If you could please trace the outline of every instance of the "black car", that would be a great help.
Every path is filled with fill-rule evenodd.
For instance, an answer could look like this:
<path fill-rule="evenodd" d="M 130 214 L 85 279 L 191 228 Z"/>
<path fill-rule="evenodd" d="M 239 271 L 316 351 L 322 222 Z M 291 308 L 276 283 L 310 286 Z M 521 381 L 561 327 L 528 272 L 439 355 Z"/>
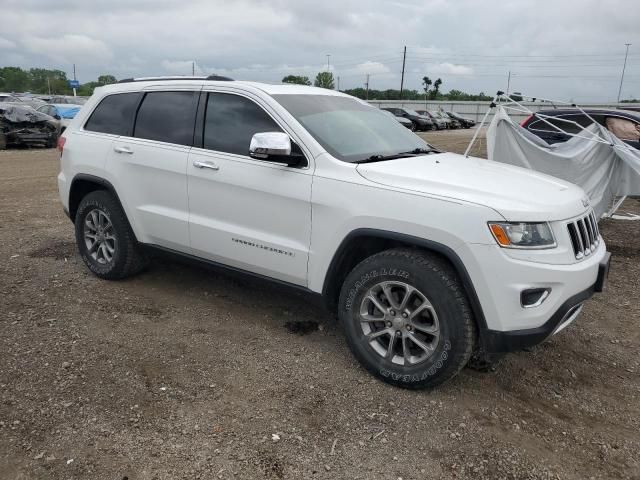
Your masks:
<path fill-rule="evenodd" d="M 464 117 L 461 115 L 455 112 L 445 112 L 446 115 L 450 118 L 457 121 L 460 125 L 460 128 L 470 128 L 476 125 L 476 123 L 474 120 Z"/>
<path fill-rule="evenodd" d="M 405 108 L 390 107 L 386 107 L 381 109 L 387 111 L 388 111 L 398 117 L 403 117 L 411 120 L 414 125 L 415 130 L 422 131 L 432 130 L 435 127 L 431 119 L 419 114 L 413 110 Z"/>
<path fill-rule="evenodd" d="M 521 122 L 521 126 L 551 144 L 567 141 L 572 136 L 559 131 L 549 124 L 550 123 L 570 134 L 578 134 L 583 130 L 578 126 L 587 127 L 593 123 L 591 119 L 603 126 L 619 138 L 635 148 L 640 150 L 640 114 L 625 110 L 591 109 L 580 110 L 575 108 L 540 110 Z M 545 118 L 547 123 L 537 116 L 539 114 L 555 118 Z"/>

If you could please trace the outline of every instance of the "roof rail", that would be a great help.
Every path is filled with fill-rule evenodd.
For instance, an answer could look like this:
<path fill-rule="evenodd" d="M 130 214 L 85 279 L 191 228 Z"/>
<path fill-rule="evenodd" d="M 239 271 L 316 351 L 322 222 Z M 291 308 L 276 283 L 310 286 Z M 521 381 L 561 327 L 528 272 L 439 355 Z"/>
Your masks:
<path fill-rule="evenodd" d="M 229 77 L 212 74 L 214 75 L 210 75 L 205 79 L 209 80 L 218 81 L 231 81 L 235 80 Z"/>
<path fill-rule="evenodd" d="M 158 81 L 163 80 L 167 81 L 180 80 L 199 80 L 222 81 L 233 81 L 233 79 L 228 77 L 213 74 L 206 77 L 202 76 L 168 76 L 150 77 L 128 78 L 122 79 L 117 82 L 120 83 L 129 83 L 133 82 L 154 81 Z"/>

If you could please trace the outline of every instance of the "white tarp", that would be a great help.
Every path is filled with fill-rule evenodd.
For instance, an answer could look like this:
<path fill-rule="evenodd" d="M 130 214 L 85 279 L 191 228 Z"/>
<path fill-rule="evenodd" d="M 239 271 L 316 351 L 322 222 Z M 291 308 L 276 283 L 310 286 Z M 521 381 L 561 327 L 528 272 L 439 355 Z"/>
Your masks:
<path fill-rule="evenodd" d="M 582 187 L 590 198 L 596 214 L 601 216 L 609 211 L 616 196 L 640 195 L 640 152 L 627 145 L 598 124 L 591 125 L 584 131 L 565 142 L 551 145 L 512 121 L 503 107 L 498 106 L 494 117 L 487 131 L 487 150 L 489 159 L 539 171 L 570 182 Z M 602 141 L 590 139 L 592 134 L 597 135 Z"/>

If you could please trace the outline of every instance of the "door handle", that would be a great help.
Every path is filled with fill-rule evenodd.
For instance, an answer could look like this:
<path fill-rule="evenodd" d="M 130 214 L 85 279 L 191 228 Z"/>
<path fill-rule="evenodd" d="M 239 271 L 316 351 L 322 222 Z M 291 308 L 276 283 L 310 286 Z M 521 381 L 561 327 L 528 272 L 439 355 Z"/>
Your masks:
<path fill-rule="evenodd" d="M 128 147 L 124 146 L 120 146 L 118 147 L 114 147 L 114 151 L 117 153 L 124 154 L 131 154 L 135 153 Z"/>
<path fill-rule="evenodd" d="M 211 169 L 216 171 L 219 170 L 219 166 L 209 161 L 205 161 L 193 160 L 193 165 L 198 168 L 206 168 Z"/>

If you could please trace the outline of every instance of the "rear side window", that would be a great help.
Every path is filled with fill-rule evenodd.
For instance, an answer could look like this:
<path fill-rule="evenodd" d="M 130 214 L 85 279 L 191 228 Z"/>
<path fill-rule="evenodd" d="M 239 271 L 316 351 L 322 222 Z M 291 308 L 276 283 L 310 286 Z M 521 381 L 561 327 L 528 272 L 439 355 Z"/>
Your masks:
<path fill-rule="evenodd" d="M 197 102 L 199 92 L 187 91 L 177 92 L 150 92 L 146 94 L 138 111 L 135 123 L 134 137 L 190 146 L 192 145 Z"/>
<path fill-rule="evenodd" d="M 260 132 L 281 132 L 282 130 L 264 110 L 252 101 L 244 97 L 231 94 L 209 93 L 206 110 L 204 130 L 204 148 L 217 151 L 248 156 L 250 142 L 253 135 Z"/>
<path fill-rule="evenodd" d="M 85 125 L 85 130 L 103 133 L 128 136 L 130 133 L 135 113 L 141 94 L 137 93 L 126 93 L 110 95 L 104 98 L 96 108 Z"/>

